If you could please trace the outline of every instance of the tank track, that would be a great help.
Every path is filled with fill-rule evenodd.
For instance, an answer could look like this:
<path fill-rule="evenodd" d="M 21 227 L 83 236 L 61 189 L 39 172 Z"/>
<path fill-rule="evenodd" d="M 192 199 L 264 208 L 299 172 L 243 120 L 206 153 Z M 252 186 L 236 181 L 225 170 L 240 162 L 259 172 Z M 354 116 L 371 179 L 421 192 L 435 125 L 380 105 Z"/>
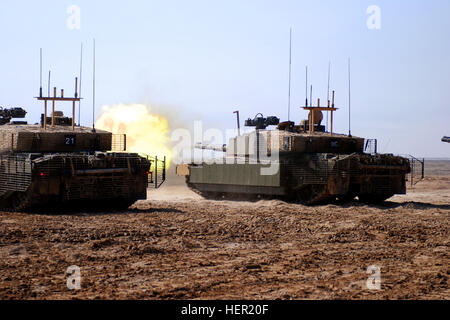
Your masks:
<path fill-rule="evenodd" d="M 62 201 L 57 202 L 45 201 L 38 201 L 37 199 L 33 199 L 29 192 L 13 192 L 2 201 L 2 210 L 9 212 L 25 212 L 32 209 L 41 210 L 51 210 L 58 209 L 69 210 L 78 208 L 91 209 L 125 210 L 135 203 L 139 199 L 98 199 L 94 200 Z"/>
<path fill-rule="evenodd" d="M 316 205 L 336 203 L 339 204 L 344 204 L 353 201 L 357 196 L 360 202 L 368 204 L 378 204 L 393 196 L 393 194 L 383 194 L 379 195 L 371 194 L 352 194 L 338 195 L 338 196 L 329 194 L 326 189 L 326 185 L 309 185 L 295 193 L 289 196 L 275 196 L 252 194 L 245 194 L 220 192 L 200 191 L 191 183 L 187 182 L 187 185 L 190 190 L 199 195 L 205 199 L 219 201 L 223 200 L 242 201 L 252 201 L 277 199 L 289 202 L 300 203 L 306 205 Z"/>
<path fill-rule="evenodd" d="M 206 199 L 211 200 L 219 200 L 217 201 L 223 200 L 246 201 L 252 201 L 264 199 L 270 199 L 270 197 L 266 196 L 262 196 L 251 194 L 243 194 L 233 193 L 217 192 L 205 191 L 201 191 L 196 188 L 191 183 L 187 183 L 188 188 L 195 193 Z"/>
<path fill-rule="evenodd" d="M 186 181 L 189 189 L 205 199 L 212 200 L 219 200 L 247 201 L 270 200 L 276 199 L 289 202 L 300 203 L 307 205 L 314 205 L 328 203 L 335 201 L 336 197 L 327 193 L 325 186 L 307 186 L 311 188 L 306 188 L 300 193 L 295 195 L 287 196 L 266 195 L 258 194 L 248 194 L 232 193 L 222 192 L 200 191 L 192 184 Z M 185 180 L 189 180 L 187 176 Z"/>

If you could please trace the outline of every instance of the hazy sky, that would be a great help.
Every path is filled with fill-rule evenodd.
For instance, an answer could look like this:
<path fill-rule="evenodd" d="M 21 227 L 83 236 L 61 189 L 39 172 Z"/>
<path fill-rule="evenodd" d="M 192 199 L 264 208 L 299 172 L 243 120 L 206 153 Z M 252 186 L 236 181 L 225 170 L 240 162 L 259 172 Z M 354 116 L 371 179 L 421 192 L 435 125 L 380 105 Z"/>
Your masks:
<path fill-rule="evenodd" d="M 332 63 L 331 88 L 336 90 L 336 105 L 342 109 L 336 114 L 335 129 L 339 132 L 348 132 L 348 92 L 347 57 L 352 59 L 352 135 L 379 139 L 379 151 L 430 157 L 450 157 L 450 145 L 439 141 L 443 135 L 449 135 L 450 73 L 450 1 L 446 0 L 294 1 L 195 1 L 39 1 L 1 0 L 0 5 L 0 31 L 2 42 L 0 54 L 0 106 L 23 106 L 29 110 L 28 120 L 36 123 L 44 107 L 32 98 L 39 93 L 39 47 L 44 51 L 44 92 L 47 88 L 48 69 L 52 69 L 52 84 L 65 89 L 66 95 L 73 95 L 74 77 L 79 75 L 80 43 L 84 43 L 82 95 L 82 124 L 91 125 L 92 85 L 92 38 L 96 38 L 97 64 L 96 102 L 99 112 L 101 105 L 123 103 L 151 103 L 160 109 L 168 107 L 177 113 L 177 122 L 201 119 L 206 127 L 231 128 L 235 126 L 234 110 L 240 109 L 242 120 L 259 112 L 287 119 L 289 28 L 293 27 L 291 120 L 299 121 L 307 116 L 299 107 L 305 100 L 305 65 L 308 65 L 314 100 L 326 101 L 328 61 Z M 380 9 L 380 29 L 369 29 L 366 22 L 372 15 L 366 11 L 373 4 Z M 76 22 L 67 11 L 72 4 L 80 7 L 80 29 L 69 29 L 67 22 Z"/>

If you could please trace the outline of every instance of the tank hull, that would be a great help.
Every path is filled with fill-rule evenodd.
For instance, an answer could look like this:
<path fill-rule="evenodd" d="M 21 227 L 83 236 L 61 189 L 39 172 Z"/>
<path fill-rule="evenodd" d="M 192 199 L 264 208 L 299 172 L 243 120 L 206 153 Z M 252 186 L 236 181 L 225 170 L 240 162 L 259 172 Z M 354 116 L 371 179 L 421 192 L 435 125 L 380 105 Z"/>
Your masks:
<path fill-rule="evenodd" d="M 150 170 L 150 161 L 136 154 L 96 152 L 97 153 L 63 153 L 41 154 L 26 153 L 0 156 L 0 206 L 4 209 L 16 211 L 45 206 L 52 206 L 66 203 L 72 205 L 86 202 L 95 203 L 102 206 L 110 205 L 127 207 L 139 199 L 145 199 L 148 182 L 147 174 Z"/>
<path fill-rule="evenodd" d="M 186 177 L 186 181 L 189 187 L 206 198 L 223 199 L 244 199 L 275 198 L 312 204 L 328 203 L 336 201 L 347 201 L 356 197 L 365 202 L 377 202 L 382 201 L 396 194 L 406 194 L 406 175 L 409 171 L 409 163 L 407 159 L 390 155 L 377 155 L 361 154 L 339 155 L 326 153 L 304 154 L 281 158 L 278 163 L 278 170 L 273 174 L 267 175 L 261 174 L 261 168 L 269 168 L 269 165 L 257 163 L 234 163 L 189 165 L 189 172 Z"/>

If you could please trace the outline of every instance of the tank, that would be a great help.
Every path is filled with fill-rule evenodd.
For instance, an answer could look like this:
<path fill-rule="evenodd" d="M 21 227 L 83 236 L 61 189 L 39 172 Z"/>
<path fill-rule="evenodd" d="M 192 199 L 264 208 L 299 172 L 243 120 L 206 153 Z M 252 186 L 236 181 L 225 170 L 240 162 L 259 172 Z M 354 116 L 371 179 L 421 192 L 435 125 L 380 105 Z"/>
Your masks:
<path fill-rule="evenodd" d="M 45 111 L 41 116 L 41 122 L 36 124 L 28 124 L 24 121 L 15 121 L 14 118 L 24 118 L 27 112 L 21 108 L 0 108 L 0 206 L 1 210 L 19 211 L 42 207 L 85 205 L 99 207 L 126 208 L 139 199 L 146 199 L 149 183 L 154 183 L 157 188 L 165 179 L 165 161 L 159 161 L 154 158 L 126 152 L 126 137 L 90 127 L 77 126 L 74 121 L 75 103 L 80 100 L 75 92 L 75 98 L 65 98 L 62 91 L 58 98 L 56 94 L 52 97 L 42 97 L 42 88 L 38 100 L 44 101 Z M 55 111 L 54 102 L 68 101 L 73 103 L 73 117 L 65 117 L 61 111 Z M 47 106 L 50 101 L 53 109 L 50 117 L 47 117 Z M 156 172 L 158 166 L 160 171 Z"/>
<path fill-rule="evenodd" d="M 186 182 L 189 188 L 208 199 L 248 200 L 266 198 L 273 198 L 302 203 L 309 205 L 349 201 L 358 197 L 360 201 L 368 203 L 379 203 L 397 194 L 406 194 L 406 176 L 410 169 L 409 159 L 389 154 L 381 154 L 376 151 L 376 139 L 366 139 L 354 136 L 333 133 L 333 112 L 337 110 L 334 106 L 334 91 L 333 104 L 326 107 L 307 106 L 302 108 L 309 111 L 308 119 L 296 124 L 291 121 L 279 123 L 278 117 L 265 117 L 259 113 L 254 119 L 245 120 L 245 125 L 256 129 L 230 139 L 228 145 L 216 146 L 197 144 L 197 148 L 224 152 L 224 156 L 210 161 L 178 165 L 176 169 L 178 175 L 186 176 Z M 325 126 L 321 125 L 323 117 L 322 111 L 331 112 L 331 123 L 330 132 L 325 132 Z M 268 126 L 277 126 L 276 129 L 268 130 Z"/>

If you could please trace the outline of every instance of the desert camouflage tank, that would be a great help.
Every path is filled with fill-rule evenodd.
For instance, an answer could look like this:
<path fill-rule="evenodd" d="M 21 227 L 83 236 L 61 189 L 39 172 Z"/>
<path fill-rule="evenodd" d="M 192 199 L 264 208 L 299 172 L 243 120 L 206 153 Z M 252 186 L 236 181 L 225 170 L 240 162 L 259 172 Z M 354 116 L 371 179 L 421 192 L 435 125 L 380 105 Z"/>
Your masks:
<path fill-rule="evenodd" d="M 254 126 L 256 130 L 230 139 L 228 146 L 197 145 L 198 148 L 227 152 L 225 157 L 201 163 L 184 164 L 177 166 L 177 174 L 186 176 L 187 185 L 193 190 L 206 198 L 221 199 L 243 199 L 276 198 L 308 204 L 330 203 L 336 201 L 349 201 L 357 197 L 363 202 L 374 203 L 383 201 L 396 194 L 406 194 L 405 177 L 410 170 L 409 159 L 389 154 L 379 154 L 376 150 L 376 140 L 372 139 L 367 140 L 354 136 L 332 133 L 332 113 L 338 109 L 334 107 L 334 91 L 332 104 L 322 108 L 319 101 L 317 107 L 308 106 L 303 108 L 309 111 L 308 120 L 304 120 L 298 125 L 290 121 L 279 123 L 279 118 L 258 116 L 245 122 L 245 126 Z M 331 112 L 331 132 L 325 132 L 325 127 L 321 124 L 323 111 Z M 269 125 L 277 125 L 277 130 L 265 130 Z"/>
<path fill-rule="evenodd" d="M 135 153 L 126 153 L 126 135 L 114 135 L 109 132 L 88 127 L 76 126 L 73 117 L 64 117 L 62 112 L 52 110 L 51 117 L 47 117 L 47 102 L 68 101 L 73 103 L 73 113 L 75 113 L 75 102 L 80 100 L 75 92 L 75 98 L 65 98 L 62 91 L 60 97 L 56 97 L 56 88 L 55 95 L 51 97 L 42 97 L 42 93 L 37 99 L 45 102 L 45 112 L 41 116 L 41 123 L 31 125 L 23 121 L 11 121 L 12 118 L 25 118 L 26 111 L 21 108 L 0 109 L 0 208 L 5 210 L 19 211 L 37 207 L 47 207 L 59 204 L 70 206 L 77 205 L 82 203 L 91 206 L 122 208 L 129 206 L 139 199 L 146 199 L 149 182 L 158 186 L 165 180 L 165 163 L 153 158 L 141 156 Z M 159 166 L 160 172 L 155 172 Z M 160 181 L 155 182 L 158 176 Z"/>

